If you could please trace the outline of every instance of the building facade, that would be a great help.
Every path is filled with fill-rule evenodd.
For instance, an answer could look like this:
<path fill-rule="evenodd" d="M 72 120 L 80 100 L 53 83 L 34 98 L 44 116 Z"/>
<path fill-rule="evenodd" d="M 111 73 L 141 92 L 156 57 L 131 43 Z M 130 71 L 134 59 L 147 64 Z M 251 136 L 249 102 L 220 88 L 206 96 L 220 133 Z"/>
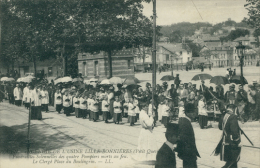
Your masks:
<path fill-rule="evenodd" d="M 81 73 L 83 78 L 86 79 L 95 78 L 104 79 L 109 77 L 109 71 L 108 58 L 107 53 L 102 51 L 103 52 L 90 54 L 91 53 L 80 53 L 78 56 L 78 69 L 79 73 Z M 134 76 L 134 57 L 133 50 L 131 49 L 122 49 L 122 50 L 114 52 L 112 52 L 112 72 L 113 76 L 115 76 L 125 78 L 129 76 Z"/>

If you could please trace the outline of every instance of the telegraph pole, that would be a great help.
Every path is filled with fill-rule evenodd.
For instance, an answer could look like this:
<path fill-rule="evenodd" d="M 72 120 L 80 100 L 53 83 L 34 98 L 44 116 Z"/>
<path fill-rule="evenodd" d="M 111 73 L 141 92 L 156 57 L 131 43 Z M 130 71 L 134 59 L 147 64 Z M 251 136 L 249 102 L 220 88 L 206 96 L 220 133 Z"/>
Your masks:
<path fill-rule="evenodd" d="M 152 94 L 152 107 L 154 110 L 155 99 L 153 98 L 155 98 L 156 82 L 156 0 L 153 0 L 153 44 L 152 61 L 153 72 L 152 75 L 152 89 L 153 87 Z"/>

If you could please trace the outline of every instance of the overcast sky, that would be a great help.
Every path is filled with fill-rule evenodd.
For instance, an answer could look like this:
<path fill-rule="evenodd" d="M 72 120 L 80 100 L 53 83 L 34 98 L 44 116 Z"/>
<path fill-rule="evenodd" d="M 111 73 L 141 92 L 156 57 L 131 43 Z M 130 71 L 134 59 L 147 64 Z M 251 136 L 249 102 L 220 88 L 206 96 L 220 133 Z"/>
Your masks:
<path fill-rule="evenodd" d="M 170 25 L 174 23 L 185 22 L 193 22 L 191 23 L 200 22 L 208 22 L 214 24 L 225 21 L 229 18 L 239 23 L 244 17 L 247 17 L 247 10 L 243 7 L 247 0 L 156 0 L 157 6 L 157 25 Z M 144 7 L 143 11 L 146 16 L 151 16 L 153 7 L 152 2 L 150 4 L 144 3 Z M 197 6 L 197 11 L 196 9 Z"/>

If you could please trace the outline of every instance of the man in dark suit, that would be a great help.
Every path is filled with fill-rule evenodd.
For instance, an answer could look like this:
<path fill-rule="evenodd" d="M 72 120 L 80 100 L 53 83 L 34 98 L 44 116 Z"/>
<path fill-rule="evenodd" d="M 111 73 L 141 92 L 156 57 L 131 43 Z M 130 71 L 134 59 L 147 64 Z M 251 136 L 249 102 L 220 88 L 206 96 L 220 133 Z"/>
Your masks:
<path fill-rule="evenodd" d="M 196 159 L 197 161 L 197 156 L 200 157 L 200 156 L 197 149 L 195 141 L 195 137 L 193 128 L 191 124 L 192 113 L 187 113 L 189 112 L 185 110 L 185 117 L 180 117 L 178 123 L 179 127 L 179 131 L 177 147 L 176 151 L 178 152 L 178 157 L 183 160 L 183 168 L 197 168 L 197 164 Z"/>
<path fill-rule="evenodd" d="M 167 140 L 162 146 L 159 150 L 156 156 L 156 163 L 155 168 L 176 168 L 176 164 L 175 151 L 177 141 L 178 133 L 178 124 L 170 123 L 167 125 L 167 129 L 165 135 Z"/>

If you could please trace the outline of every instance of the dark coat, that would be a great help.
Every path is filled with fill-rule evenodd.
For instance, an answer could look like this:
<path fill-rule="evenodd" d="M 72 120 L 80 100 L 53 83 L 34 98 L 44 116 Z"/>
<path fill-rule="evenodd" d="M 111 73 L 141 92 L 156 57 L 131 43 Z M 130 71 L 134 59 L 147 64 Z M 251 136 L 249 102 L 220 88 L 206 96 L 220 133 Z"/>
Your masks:
<path fill-rule="evenodd" d="M 159 150 L 156 156 L 156 163 L 155 168 L 176 168 L 176 161 L 175 154 L 168 145 L 164 143 L 160 149 Z"/>
<path fill-rule="evenodd" d="M 179 123 L 179 141 L 177 145 L 177 147 L 178 157 L 183 160 L 196 160 L 198 155 L 199 158 L 200 156 L 196 147 L 194 131 L 190 121 L 186 118 L 184 117 L 180 117 L 179 120 L 178 125 Z"/>
<path fill-rule="evenodd" d="M 220 159 L 223 161 L 238 161 L 240 156 L 241 148 L 237 146 L 241 141 L 240 130 L 237 119 L 237 117 L 235 114 L 231 113 L 225 113 L 227 114 L 223 115 L 219 123 L 219 129 L 224 131 L 223 132 L 222 137 L 215 150 L 215 155 L 221 154 L 220 155 Z M 224 127 L 223 126 L 223 122 L 225 122 Z"/>

